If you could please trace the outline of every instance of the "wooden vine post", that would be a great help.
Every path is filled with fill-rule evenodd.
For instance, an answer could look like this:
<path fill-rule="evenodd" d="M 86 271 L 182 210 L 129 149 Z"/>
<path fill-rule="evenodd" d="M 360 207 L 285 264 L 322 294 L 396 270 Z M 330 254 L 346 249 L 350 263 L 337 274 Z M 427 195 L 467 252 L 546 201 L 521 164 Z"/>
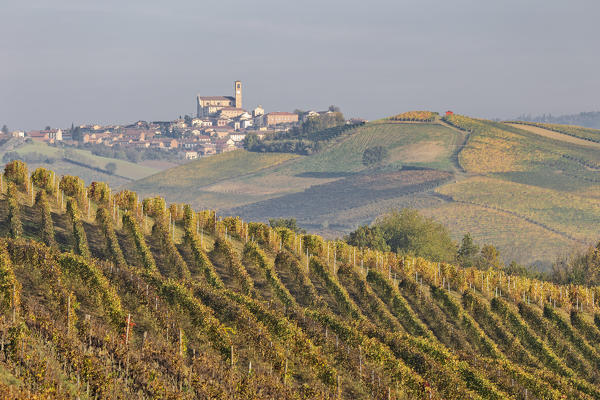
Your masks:
<path fill-rule="evenodd" d="M 71 295 L 69 292 L 67 302 L 67 335 L 68 337 L 70 333 L 71 315 Z"/>
<path fill-rule="evenodd" d="M 127 348 L 128 346 L 130 329 L 131 314 L 129 313 L 127 317 L 126 333 L 125 344 Z"/>

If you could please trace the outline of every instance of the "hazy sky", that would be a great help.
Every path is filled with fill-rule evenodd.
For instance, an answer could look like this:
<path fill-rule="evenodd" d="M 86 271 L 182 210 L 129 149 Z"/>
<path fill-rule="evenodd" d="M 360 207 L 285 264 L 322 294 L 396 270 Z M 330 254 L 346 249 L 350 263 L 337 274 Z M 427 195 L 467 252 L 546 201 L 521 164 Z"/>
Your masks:
<path fill-rule="evenodd" d="M 269 0 L 175 0 L 167 1 L 131 0 L 0 0 L 0 122 L 12 128 L 33 129 L 45 126 L 66 127 L 73 122 L 123 123 L 140 119 L 163 120 L 195 112 L 195 95 L 231 95 L 234 79 L 243 80 L 245 109 L 261 104 L 268 110 L 322 109 L 331 104 L 339 105 L 347 115 L 373 119 L 412 109 L 450 110 L 475 116 L 507 118 L 524 113 L 565 113 L 600 110 L 599 0 L 429 0 L 299 1 Z"/>

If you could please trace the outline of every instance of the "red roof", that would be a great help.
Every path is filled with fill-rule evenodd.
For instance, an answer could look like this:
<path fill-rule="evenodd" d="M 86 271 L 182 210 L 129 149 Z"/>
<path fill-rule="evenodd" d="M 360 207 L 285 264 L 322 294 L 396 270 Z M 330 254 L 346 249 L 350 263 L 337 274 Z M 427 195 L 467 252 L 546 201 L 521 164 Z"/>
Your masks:
<path fill-rule="evenodd" d="M 267 114 L 268 115 L 276 115 L 289 116 L 296 115 L 298 114 L 287 112 L 272 112 Z"/>

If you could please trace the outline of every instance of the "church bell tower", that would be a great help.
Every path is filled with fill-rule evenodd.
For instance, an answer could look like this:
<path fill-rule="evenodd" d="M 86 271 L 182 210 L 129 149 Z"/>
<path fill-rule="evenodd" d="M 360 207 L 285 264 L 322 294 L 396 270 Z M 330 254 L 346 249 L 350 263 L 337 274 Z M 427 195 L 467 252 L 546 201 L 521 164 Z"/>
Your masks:
<path fill-rule="evenodd" d="M 242 108 L 242 85 L 241 81 L 235 81 L 234 85 L 235 101 L 235 107 L 238 108 Z"/>

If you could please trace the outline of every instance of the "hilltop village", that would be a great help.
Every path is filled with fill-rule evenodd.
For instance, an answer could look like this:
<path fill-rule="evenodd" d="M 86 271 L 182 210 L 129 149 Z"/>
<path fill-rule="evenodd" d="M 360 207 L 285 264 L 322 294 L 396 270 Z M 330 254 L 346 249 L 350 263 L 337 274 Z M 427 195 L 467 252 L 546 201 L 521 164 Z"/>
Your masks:
<path fill-rule="evenodd" d="M 189 115 L 170 121 L 140 121 L 127 125 L 109 125 L 83 124 L 66 129 L 46 127 L 42 130 L 23 131 L 3 129 L 2 136 L 35 140 L 57 145 L 87 147 L 102 151 L 101 147 L 130 151 L 134 149 L 141 150 L 162 150 L 179 159 L 192 159 L 227 152 L 243 147 L 243 142 L 247 135 L 252 133 L 261 138 L 277 132 L 287 131 L 313 117 L 333 112 L 332 108 L 325 111 L 266 112 L 260 105 L 251 110 L 243 109 L 242 81 L 234 81 L 233 96 L 211 96 L 197 95 L 196 100 L 196 116 Z"/>

